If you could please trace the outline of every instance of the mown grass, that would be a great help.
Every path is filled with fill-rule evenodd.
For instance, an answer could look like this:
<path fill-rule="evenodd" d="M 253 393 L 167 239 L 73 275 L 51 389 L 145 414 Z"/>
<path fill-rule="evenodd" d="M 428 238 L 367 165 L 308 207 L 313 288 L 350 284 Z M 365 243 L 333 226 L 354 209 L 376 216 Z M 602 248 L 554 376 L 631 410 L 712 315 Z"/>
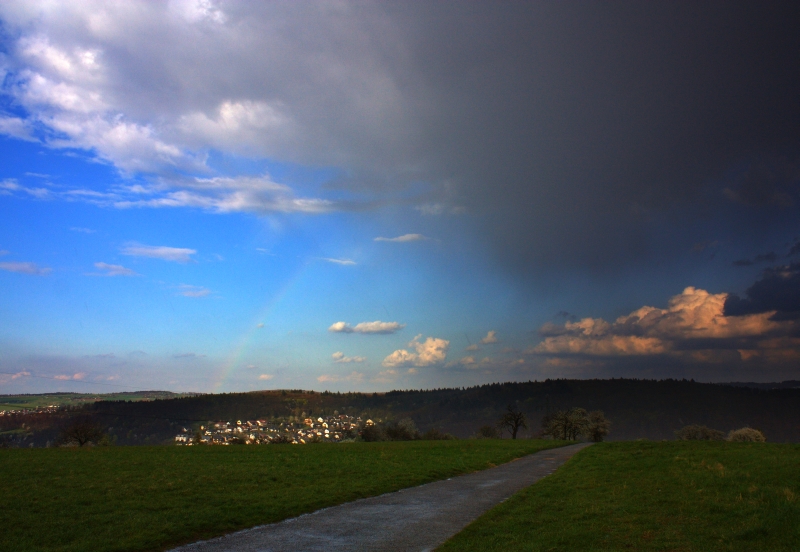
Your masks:
<path fill-rule="evenodd" d="M 416 441 L 418 442 L 210 447 L 100 447 L 89 449 L 34 449 L 0 450 L 0 481 L 3 492 L 0 502 L 0 551 L 75 551 L 158 550 L 260 524 L 273 522 L 325 507 L 490 467 L 538 451 L 567 443 L 529 440 Z"/>
<path fill-rule="evenodd" d="M 474 522 L 439 549 L 446 552 L 467 550 L 484 551 L 501 550 L 542 551 L 641 550 L 689 551 L 800 551 L 800 445 L 711 442 L 622 442 L 597 444 L 581 451 L 556 472 L 506 501 Z"/>

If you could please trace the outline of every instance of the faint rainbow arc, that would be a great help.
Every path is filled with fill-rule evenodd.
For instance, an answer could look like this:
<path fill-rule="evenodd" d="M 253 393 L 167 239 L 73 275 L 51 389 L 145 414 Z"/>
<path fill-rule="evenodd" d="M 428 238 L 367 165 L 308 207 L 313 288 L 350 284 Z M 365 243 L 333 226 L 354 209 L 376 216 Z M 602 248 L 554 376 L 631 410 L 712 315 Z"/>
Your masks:
<path fill-rule="evenodd" d="M 225 361 L 213 387 L 213 392 L 218 392 L 231 377 L 236 368 L 240 366 L 242 358 L 252 343 L 254 337 L 263 330 L 258 324 L 266 322 L 275 308 L 295 285 L 305 272 L 308 263 L 305 263 L 291 278 L 287 280 L 277 293 L 273 294 L 266 303 L 259 311 L 255 319 L 250 325 L 250 327 L 240 339 L 238 344 L 229 356 L 227 361 Z"/>

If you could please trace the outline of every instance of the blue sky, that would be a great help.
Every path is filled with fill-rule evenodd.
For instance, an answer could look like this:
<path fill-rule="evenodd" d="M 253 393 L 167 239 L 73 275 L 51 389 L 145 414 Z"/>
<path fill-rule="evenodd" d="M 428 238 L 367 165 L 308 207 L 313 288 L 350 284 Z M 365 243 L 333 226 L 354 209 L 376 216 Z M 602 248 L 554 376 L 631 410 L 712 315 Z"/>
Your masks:
<path fill-rule="evenodd" d="M 214 391 L 292 388 L 372 391 L 562 377 L 693 377 L 702 381 L 779 380 L 800 377 L 798 184 L 800 173 L 796 68 L 784 54 L 797 10 L 777 3 L 756 16 L 744 8 L 731 15 L 751 27 L 748 42 L 721 27 L 714 8 L 624 10 L 624 17 L 595 4 L 433 4 L 413 11 L 402 4 L 185 2 L 123 4 L 7 2 L 0 12 L 0 392 L 167 390 Z"/>

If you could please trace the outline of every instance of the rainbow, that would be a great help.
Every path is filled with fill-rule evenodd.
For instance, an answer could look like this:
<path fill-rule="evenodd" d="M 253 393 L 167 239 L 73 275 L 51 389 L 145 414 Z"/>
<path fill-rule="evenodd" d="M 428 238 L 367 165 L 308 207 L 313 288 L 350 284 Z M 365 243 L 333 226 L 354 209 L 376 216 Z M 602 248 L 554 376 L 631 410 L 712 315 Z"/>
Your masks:
<path fill-rule="evenodd" d="M 233 350 L 226 361 L 222 364 L 222 368 L 218 375 L 214 378 L 215 382 L 212 387 L 212 392 L 219 392 L 231 379 L 234 372 L 241 366 L 243 357 L 252 344 L 255 337 L 261 330 L 260 324 L 265 324 L 275 308 L 295 285 L 304 273 L 309 261 L 300 266 L 293 276 L 273 295 L 259 311 L 249 326 L 249 328 L 239 340 L 238 344 Z"/>

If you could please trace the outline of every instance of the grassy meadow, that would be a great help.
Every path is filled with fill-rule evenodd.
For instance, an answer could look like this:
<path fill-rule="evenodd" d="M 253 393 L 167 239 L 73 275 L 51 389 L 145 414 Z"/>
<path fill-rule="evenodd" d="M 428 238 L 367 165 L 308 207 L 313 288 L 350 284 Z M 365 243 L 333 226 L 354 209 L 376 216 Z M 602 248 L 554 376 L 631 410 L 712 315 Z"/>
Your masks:
<path fill-rule="evenodd" d="M 325 507 L 490 467 L 536 451 L 567 444 L 555 441 L 517 440 L 463 440 L 267 446 L 191 447 L 114 447 L 0 450 L 0 479 L 3 492 L 0 511 L 3 527 L 0 533 L 0 551 L 79 551 L 158 550 L 260 524 L 273 522 Z"/>
<path fill-rule="evenodd" d="M 36 409 L 40 407 L 55 406 L 79 406 L 100 401 L 145 401 L 174 398 L 186 396 L 183 394 L 161 391 L 141 391 L 137 392 L 101 393 L 62 393 L 15 395 L 0 395 L 0 410 Z"/>
<path fill-rule="evenodd" d="M 800 445 L 714 442 L 638 442 L 598 443 L 580 452 L 552 475 L 533 485 L 487 513 L 441 547 L 440 551 L 580 551 L 603 550 L 724 551 L 800 551 Z"/>

